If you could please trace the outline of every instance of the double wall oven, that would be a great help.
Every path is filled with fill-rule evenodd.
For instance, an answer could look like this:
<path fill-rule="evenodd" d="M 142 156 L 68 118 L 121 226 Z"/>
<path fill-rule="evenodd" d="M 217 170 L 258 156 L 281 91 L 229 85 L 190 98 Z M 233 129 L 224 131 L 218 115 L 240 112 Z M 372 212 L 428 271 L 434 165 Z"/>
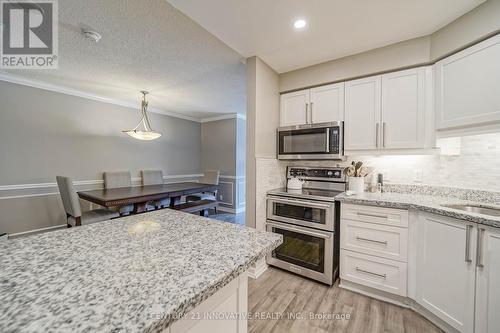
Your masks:
<path fill-rule="evenodd" d="M 290 271 L 331 285 L 338 274 L 339 246 L 339 203 L 334 200 L 334 196 L 345 190 L 345 181 L 341 169 L 335 168 L 323 168 L 289 167 L 287 171 L 287 177 L 299 177 L 306 180 L 303 190 L 296 190 L 278 189 L 269 191 L 267 199 L 267 223 L 266 227 L 268 231 L 281 234 L 283 238 L 283 244 L 276 248 L 268 258 L 268 263 Z"/>

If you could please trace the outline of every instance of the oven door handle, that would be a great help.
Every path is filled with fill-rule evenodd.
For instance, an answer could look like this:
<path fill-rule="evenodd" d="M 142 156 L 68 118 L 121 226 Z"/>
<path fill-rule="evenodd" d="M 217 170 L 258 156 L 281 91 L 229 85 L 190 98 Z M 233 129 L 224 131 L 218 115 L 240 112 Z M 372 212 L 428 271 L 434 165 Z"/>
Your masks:
<path fill-rule="evenodd" d="M 295 232 L 307 235 L 324 239 L 329 239 L 331 238 L 331 234 L 324 234 L 308 230 L 306 230 L 302 228 L 296 228 L 289 226 L 285 226 L 281 224 L 271 223 L 273 222 L 267 222 L 267 225 L 273 227 L 281 229 Z"/>
<path fill-rule="evenodd" d="M 284 199 L 271 197 L 267 199 L 271 202 L 294 204 L 300 204 L 306 207 L 319 208 L 330 209 L 335 204 L 324 204 L 316 203 L 308 201 L 293 199 Z"/>

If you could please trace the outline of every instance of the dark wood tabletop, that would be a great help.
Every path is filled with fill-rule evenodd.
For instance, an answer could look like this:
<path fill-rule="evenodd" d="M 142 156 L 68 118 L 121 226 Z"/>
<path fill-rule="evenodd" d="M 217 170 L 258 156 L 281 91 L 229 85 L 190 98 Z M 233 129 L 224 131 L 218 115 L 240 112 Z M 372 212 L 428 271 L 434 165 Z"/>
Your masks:
<path fill-rule="evenodd" d="M 178 203 L 181 196 L 202 192 L 211 192 L 216 191 L 219 187 L 218 185 L 198 183 L 196 182 L 184 182 L 180 183 L 141 186 L 83 191 L 77 192 L 80 198 L 104 207 L 112 207 L 133 204 L 136 206 L 135 212 L 139 212 L 143 211 L 147 202 L 167 198 L 171 199 L 170 205 L 172 206 Z"/>

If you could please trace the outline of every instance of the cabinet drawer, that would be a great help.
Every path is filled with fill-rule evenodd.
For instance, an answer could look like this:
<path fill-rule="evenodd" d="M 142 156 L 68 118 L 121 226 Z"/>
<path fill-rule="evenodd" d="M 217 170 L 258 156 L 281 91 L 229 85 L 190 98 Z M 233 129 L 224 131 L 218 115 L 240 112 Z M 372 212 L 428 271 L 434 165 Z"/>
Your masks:
<path fill-rule="evenodd" d="M 381 224 L 408 228 L 408 211 L 399 209 L 388 208 L 348 204 L 341 204 L 341 218 L 357 221 Z"/>
<path fill-rule="evenodd" d="M 341 249 L 340 254 L 340 275 L 341 279 L 384 291 L 390 293 L 405 296 L 407 295 L 407 264 L 396 261 L 363 254 Z"/>
<path fill-rule="evenodd" d="M 341 231 L 340 235 L 341 243 L 341 248 L 345 249 L 395 260 L 405 262 L 407 261 L 408 229 L 363 222 L 359 222 L 350 220 L 341 219 Z"/>

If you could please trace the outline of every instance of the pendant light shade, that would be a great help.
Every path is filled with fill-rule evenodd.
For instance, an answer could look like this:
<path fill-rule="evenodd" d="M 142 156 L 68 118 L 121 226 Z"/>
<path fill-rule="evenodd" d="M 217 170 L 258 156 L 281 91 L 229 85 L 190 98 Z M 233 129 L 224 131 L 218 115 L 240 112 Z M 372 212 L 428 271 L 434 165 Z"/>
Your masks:
<path fill-rule="evenodd" d="M 131 130 L 122 131 L 135 139 L 141 140 L 145 140 L 147 141 L 156 139 L 161 137 L 161 133 L 156 132 L 152 129 L 148 118 L 147 111 L 148 103 L 146 99 L 147 91 L 140 91 L 143 95 L 143 99 L 141 105 L 141 118 L 139 122 L 135 128 Z"/>

